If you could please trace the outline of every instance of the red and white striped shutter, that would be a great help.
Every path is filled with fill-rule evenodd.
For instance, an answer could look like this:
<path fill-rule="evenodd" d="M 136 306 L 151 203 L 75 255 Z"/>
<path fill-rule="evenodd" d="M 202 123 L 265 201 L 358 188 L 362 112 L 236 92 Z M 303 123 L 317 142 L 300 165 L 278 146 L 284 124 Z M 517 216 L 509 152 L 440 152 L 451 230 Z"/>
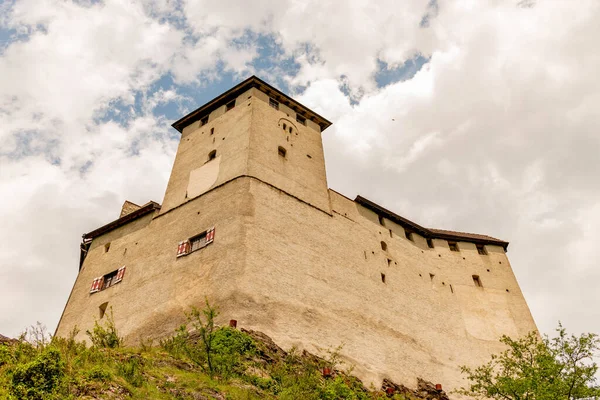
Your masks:
<path fill-rule="evenodd" d="M 179 257 L 188 254 L 190 251 L 190 244 L 189 240 L 187 240 L 179 243 L 177 253 L 177 257 Z"/>
<path fill-rule="evenodd" d="M 185 242 L 181 241 L 183 242 L 179 242 L 177 252 L 177 257 L 179 257 L 185 254 Z"/>
<path fill-rule="evenodd" d="M 99 277 L 94 279 L 90 290 L 90 293 L 94 293 L 99 291 L 101 287 L 101 283 L 103 279 L 103 277 Z"/>
<path fill-rule="evenodd" d="M 116 283 L 120 282 L 123 279 L 125 271 L 125 266 L 121 266 L 123 267 L 119 268 L 117 274 L 115 282 Z"/>
<path fill-rule="evenodd" d="M 206 240 L 206 244 L 213 242 L 214 238 L 215 230 L 214 226 L 207 231 Z"/>
<path fill-rule="evenodd" d="M 95 293 L 97 290 L 97 283 L 99 278 L 95 278 L 93 281 L 90 289 L 90 293 Z"/>

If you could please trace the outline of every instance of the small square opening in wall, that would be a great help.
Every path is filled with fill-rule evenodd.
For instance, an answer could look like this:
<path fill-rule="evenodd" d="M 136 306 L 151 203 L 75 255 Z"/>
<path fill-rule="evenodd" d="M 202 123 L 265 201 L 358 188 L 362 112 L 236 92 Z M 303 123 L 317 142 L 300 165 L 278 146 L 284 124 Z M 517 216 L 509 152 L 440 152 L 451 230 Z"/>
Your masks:
<path fill-rule="evenodd" d="M 306 125 L 306 118 L 305 118 L 302 116 L 298 114 L 296 114 L 296 121 L 303 125 Z"/>
<path fill-rule="evenodd" d="M 382 283 L 386 283 L 386 275 L 383 273 L 381 273 L 381 279 Z"/>
<path fill-rule="evenodd" d="M 475 286 L 478 287 L 483 287 L 480 277 L 478 275 L 474 275 L 472 276 Z"/>
<path fill-rule="evenodd" d="M 413 234 L 413 233 L 407 230 L 405 230 L 405 235 L 406 239 L 411 240 L 409 241 L 414 241 Z"/>
<path fill-rule="evenodd" d="M 269 98 L 269 106 L 277 110 L 279 109 L 279 102 L 271 98 Z"/>
<path fill-rule="evenodd" d="M 458 246 L 456 242 L 448 242 L 449 249 L 452 251 L 456 252 L 460 251 L 459 250 Z"/>
<path fill-rule="evenodd" d="M 278 148 L 278 155 L 283 158 L 287 157 L 286 156 L 286 152 L 287 153 L 286 149 L 280 146 Z"/>
<path fill-rule="evenodd" d="M 204 126 L 204 125 L 208 124 L 209 116 L 207 116 L 203 117 L 200 121 L 200 126 Z"/>
<path fill-rule="evenodd" d="M 486 255 L 488 254 L 486 250 L 484 245 L 476 245 L 478 253 L 478 254 L 482 255 Z"/>
<path fill-rule="evenodd" d="M 427 244 L 429 248 L 434 248 L 434 244 L 432 239 L 427 239 Z"/>
<path fill-rule="evenodd" d="M 211 151 L 208 155 L 207 163 L 209 161 L 211 161 L 215 159 L 217 154 L 216 150 Z"/>
<path fill-rule="evenodd" d="M 235 107 L 236 100 L 235 99 L 226 104 L 226 112 L 229 111 Z"/>

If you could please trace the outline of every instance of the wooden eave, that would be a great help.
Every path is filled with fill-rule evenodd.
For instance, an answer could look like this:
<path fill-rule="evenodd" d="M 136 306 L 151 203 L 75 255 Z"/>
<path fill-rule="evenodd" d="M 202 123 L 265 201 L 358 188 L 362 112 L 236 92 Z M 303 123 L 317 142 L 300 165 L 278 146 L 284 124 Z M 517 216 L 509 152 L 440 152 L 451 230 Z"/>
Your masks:
<path fill-rule="evenodd" d="M 89 240 L 102 235 L 108 232 L 124 225 L 142 216 L 160 209 L 160 204 L 151 201 L 139 209 L 130 213 L 99 228 L 95 230 L 88 233 L 82 235 L 84 241 Z"/>
<path fill-rule="evenodd" d="M 485 245 L 487 244 L 501 246 L 506 252 L 509 244 L 510 243 L 505 241 L 488 236 L 463 232 L 441 230 L 426 228 L 394 213 L 359 195 L 355 198 L 355 202 L 383 217 L 400 225 L 407 230 L 418 234 L 428 239 L 440 239 L 459 242 L 459 241 Z"/>

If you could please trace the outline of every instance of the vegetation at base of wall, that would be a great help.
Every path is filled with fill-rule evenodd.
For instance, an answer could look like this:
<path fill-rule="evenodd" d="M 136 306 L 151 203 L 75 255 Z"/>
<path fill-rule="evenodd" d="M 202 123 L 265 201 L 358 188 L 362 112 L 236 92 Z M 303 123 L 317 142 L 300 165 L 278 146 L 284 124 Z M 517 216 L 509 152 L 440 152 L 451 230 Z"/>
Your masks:
<path fill-rule="evenodd" d="M 567 335 L 566 331 L 559 322 L 555 339 L 545 336 L 541 339 L 535 331 L 517 340 L 504 336 L 500 340 L 507 346 L 507 350 L 497 355 L 493 355 L 488 363 L 475 368 L 460 367 L 470 384 L 456 393 L 477 398 L 512 400 L 530 399 L 535 400 L 565 400 L 591 398 L 600 395 L 600 388 L 596 383 L 596 375 L 598 368 L 594 360 L 600 349 L 600 339 L 596 334 L 586 333 L 579 336 Z"/>
<path fill-rule="evenodd" d="M 137 347 L 124 347 L 112 317 L 108 317 L 102 325 L 97 323 L 93 330 L 87 333 L 93 345 L 89 346 L 74 339 L 78 332 L 74 330 L 68 338 L 50 338 L 40 326 L 30 329 L 17 340 L 0 345 L 0 398 L 45 400 L 72 399 L 339 399 L 397 399 L 408 400 L 439 397 L 417 397 L 407 392 L 390 394 L 364 386 L 360 380 L 351 376 L 349 370 L 344 370 L 339 360 L 340 347 L 329 350 L 325 359 L 295 349 L 285 352 L 263 333 L 216 326 L 214 319 L 219 312 L 207 303 L 203 310 L 192 309 L 188 314 L 188 323 L 177 330 L 171 338 L 161 341 L 158 347 L 144 341 Z M 323 368 L 330 369 L 324 377 Z"/>

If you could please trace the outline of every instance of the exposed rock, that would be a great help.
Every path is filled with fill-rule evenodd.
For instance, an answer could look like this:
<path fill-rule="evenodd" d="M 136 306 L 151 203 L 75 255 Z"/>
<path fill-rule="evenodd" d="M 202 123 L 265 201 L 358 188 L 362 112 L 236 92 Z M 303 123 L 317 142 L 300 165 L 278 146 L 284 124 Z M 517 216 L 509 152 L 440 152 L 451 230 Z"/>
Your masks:
<path fill-rule="evenodd" d="M 270 337 L 263 333 L 258 331 L 247 330 L 242 327 L 241 331 L 247 334 L 254 340 L 258 343 L 262 343 L 265 347 L 264 349 L 259 349 L 259 356 L 264 360 L 270 363 L 275 362 L 280 359 L 286 356 L 288 354 L 284 350 L 277 345 L 275 343 Z"/>
<path fill-rule="evenodd" d="M 438 390 L 434 384 L 418 377 L 417 390 L 412 390 L 401 384 L 397 384 L 387 379 L 384 379 L 382 385 L 382 390 L 389 395 L 398 394 L 402 394 L 411 398 L 430 400 L 449 400 L 447 394 L 442 390 Z"/>
<path fill-rule="evenodd" d="M 17 340 L 9 338 L 0 334 L 0 344 L 12 344 L 17 342 Z"/>

